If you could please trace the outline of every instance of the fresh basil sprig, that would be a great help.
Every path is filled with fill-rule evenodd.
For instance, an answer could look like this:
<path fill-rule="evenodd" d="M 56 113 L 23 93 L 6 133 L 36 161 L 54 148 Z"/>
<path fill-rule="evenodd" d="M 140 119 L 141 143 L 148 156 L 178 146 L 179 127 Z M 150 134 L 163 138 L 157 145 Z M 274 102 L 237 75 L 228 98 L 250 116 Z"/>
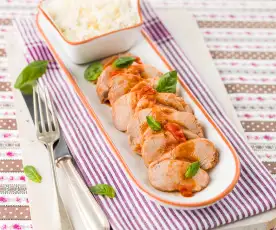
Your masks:
<path fill-rule="evenodd" d="M 89 81 L 94 81 L 98 79 L 98 78 L 101 74 L 103 70 L 103 66 L 101 62 L 94 62 L 90 64 L 86 69 L 84 73 L 84 78 Z"/>
<path fill-rule="evenodd" d="M 121 57 L 115 60 L 112 65 L 114 66 L 112 67 L 119 68 L 126 68 L 130 66 L 136 59 L 135 57 L 127 56 L 125 57 Z"/>
<path fill-rule="evenodd" d="M 34 166 L 33 166 L 28 165 L 24 167 L 24 172 L 25 174 L 28 178 L 29 179 L 34 182 L 37 183 L 41 183 L 42 178 L 40 174 L 39 174 Z"/>
<path fill-rule="evenodd" d="M 48 61 L 43 60 L 41 61 L 35 61 L 26 66 L 19 75 L 14 85 L 14 88 L 19 89 L 25 94 L 32 94 L 32 89 L 35 84 L 36 84 L 36 80 L 42 76 L 46 71 L 48 65 Z"/>
<path fill-rule="evenodd" d="M 114 198 L 116 194 L 116 193 L 112 186 L 111 186 L 107 184 L 98 184 L 96 185 L 89 188 L 89 189 L 93 194 L 102 195 L 106 196 L 110 198 Z"/>
<path fill-rule="evenodd" d="M 188 168 L 185 174 L 185 178 L 191 178 L 196 175 L 196 174 L 198 171 L 200 167 L 200 162 L 198 161 L 191 163 Z"/>
<path fill-rule="evenodd" d="M 166 73 L 160 77 L 160 78 L 157 85 L 156 90 L 159 92 L 176 93 L 177 77 L 177 73 L 176 71 L 172 71 L 167 73 Z"/>
<path fill-rule="evenodd" d="M 153 118 L 155 117 L 149 116 L 146 117 L 147 121 L 147 122 L 150 128 L 154 131 L 160 131 L 162 128 L 161 124 L 157 121 Z"/>

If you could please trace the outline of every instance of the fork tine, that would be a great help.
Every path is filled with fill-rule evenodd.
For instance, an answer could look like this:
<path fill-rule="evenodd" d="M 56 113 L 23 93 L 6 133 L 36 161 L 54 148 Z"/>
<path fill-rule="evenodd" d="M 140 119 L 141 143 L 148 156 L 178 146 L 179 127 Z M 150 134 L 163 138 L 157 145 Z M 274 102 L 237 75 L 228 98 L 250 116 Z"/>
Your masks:
<path fill-rule="evenodd" d="M 57 121 L 57 118 L 55 114 L 54 108 L 52 102 L 50 98 L 48 89 L 46 89 L 45 92 L 45 97 L 48 99 L 45 99 L 49 102 L 48 104 L 49 108 L 51 111 L 52 119 L 54 126 L 55 131 L 59 132 L 59 125 Z"/>
<path fill-rule="evenodd" d="M 45 122 L 43 113 L 42 102 L 41 95 L 41 91 L 37 85 L 38 104 L 40 117 L 40 124 L 42 128 L 42 132 L 46 132 L 45 126 Z M 39 127 L 39 124 L 38 125 Z"/>
<path fill-rule="evenodd" d="M 52 118 L 51 120 L 49 109 L 50 111 L 49 104 L 50 102 L 47 91 L 45 88 L 44 95 L 44 99 L 46 114 L 48 127 L 49 131 L 53 131 L 52 124 Z"/>
<path fill-rule="evenodd" d="M 37 132 L 40 132 L 39 127 L 38 120 L 38 116 L 37 101 L 37 88 L 35 85 L 33 88 L 33 98 L 34 114 L 35 126 L 37 130 Z"/>

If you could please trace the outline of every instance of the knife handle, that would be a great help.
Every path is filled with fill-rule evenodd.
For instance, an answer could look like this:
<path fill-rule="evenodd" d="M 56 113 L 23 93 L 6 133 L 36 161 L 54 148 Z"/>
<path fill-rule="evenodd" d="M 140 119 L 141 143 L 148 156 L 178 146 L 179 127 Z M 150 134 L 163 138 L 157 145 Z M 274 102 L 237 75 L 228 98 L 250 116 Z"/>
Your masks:
<path fill-rule="evenodd" d="M 81 217 L 84 224 L 87 230 L 92 230 L 96 229 L 101 230 L 106 230 L 110 229 L 110 226 L 106 216 L 92 195 L 89 190 L 72 163 L 71 157 L 65 158 L 58 160 L 57 164 L 59 168 L 63 170 L 67 178 L 67 181 L 72 192 L 73 198 Z"/>

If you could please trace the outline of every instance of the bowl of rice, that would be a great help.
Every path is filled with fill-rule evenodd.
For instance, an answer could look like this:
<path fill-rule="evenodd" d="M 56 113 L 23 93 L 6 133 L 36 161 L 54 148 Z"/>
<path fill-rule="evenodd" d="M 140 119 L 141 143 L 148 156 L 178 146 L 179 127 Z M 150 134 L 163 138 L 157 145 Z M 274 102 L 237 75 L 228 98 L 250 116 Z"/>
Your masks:
<path fill-rule="evenodd" d="M 43 28 L 46 33 L 50 33 L 56 37 L 56 40 L 74 63 L 81 64 L 96 60 L 118 53 L 123 52 L 131 48 L 136 42 L 140 36 L 141 27 L 143 22 L 140 10 L 140 4 L 139 0 L 64 0 L 45 0 L 40 3 L 38 16 L 39 18 L 39 25 Z"/>

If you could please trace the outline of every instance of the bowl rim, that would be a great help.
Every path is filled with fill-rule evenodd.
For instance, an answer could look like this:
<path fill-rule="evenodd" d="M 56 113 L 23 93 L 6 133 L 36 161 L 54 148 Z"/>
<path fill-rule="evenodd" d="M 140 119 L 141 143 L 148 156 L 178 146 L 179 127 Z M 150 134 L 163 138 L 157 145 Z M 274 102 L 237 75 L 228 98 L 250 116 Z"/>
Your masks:
<path fill-rule="evenodd" d="M 211 123 L 226 144 L 229 148 L 234 160 L 236 168 L 235 174 L 232 180 L 226 188 L 222 192 L 215 196 L 206 200 L 192 203 L 172 201 L 164 198 L 161 198 L 150 192 L 139 182 L 135 178 L 127 165 L 122 158 L 118 150 L 108 134 L 103 127 L 97 116 L 81 90 L 75 81 L 74 77 L 72 75 L 68 70 L 64 63 L 43 31 L 39 23 L 39 16 L 37 13 L 36 19 L 36 23 L 39 32 L 45 41 L 48 47 L 64 72 L 69 80 L 84 106 L 86 107 L 89 113 L 95 120 L 113 151 L 117 155 L 118 159 L 125 170 L 127 176 L 129 176 L 131 181 L 139 188 L 141 192 L 147 196 L 150 199 L 160 203 L 163 205 L 170 206 L 174 208 L 187 209 L 195 209 L 204 207 L 213 204 L 222 199 L 232 191 L 238 182 L 240 176 L 241 170 L 240 161 L 238 155 L 236 151 L 230 142 L 222 132 L 221 130 L 213 120 L 209 114 L 190 90 L 189 88 L 181 78 L 178 78 L 179 82 L 186 91 L 191 98 L 199 108 L 204 114 L 209 122 Z M 142 31 L 142 35 L 156 53 L 168 68 L 170 70 L 174 69 L 172 67 L 165 58 L 159 51 L 155 45 L 151 40 L 147 34 Z"/>
<path fill-rule="evenodd" d="M 42 0 L 39 2 L 38 9 L 46 19 L 53 27 L 59 34 L 63 41 L 69 44 L 74 46 L 84 44 L 102 37 L 104 37 L 118 32 L 127 30 L 139 27 L 144 23 L 141 10 L 140 4 L 140 0 L 135 0 L 137 1 L 137 5 L 138 13 L 140 20 L 140 22 L 132 26 L 124 28 L 118 30 L 110 31 L 110 32 L 95 36 L 92 37 L 81 41 L 74 42 L 67 39 L 58 28 L 57 26 L 50 17 L 47 12 L 43 9 L 42 5 L 44 1 L 45 0 Z"/>

